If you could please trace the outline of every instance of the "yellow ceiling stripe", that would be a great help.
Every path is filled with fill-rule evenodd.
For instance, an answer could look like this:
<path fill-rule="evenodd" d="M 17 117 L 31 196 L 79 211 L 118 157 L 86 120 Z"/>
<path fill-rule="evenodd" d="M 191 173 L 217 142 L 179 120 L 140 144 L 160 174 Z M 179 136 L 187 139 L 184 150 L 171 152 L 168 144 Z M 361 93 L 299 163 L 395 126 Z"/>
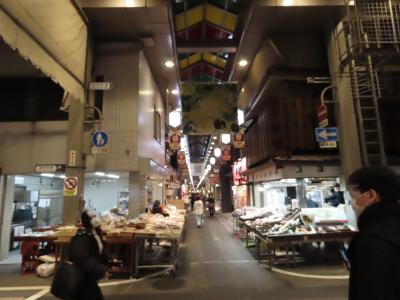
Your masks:
<path fill-rule="evenodd" d="M 183 69 L 200 61 L 201 61 L 202 57 L 202 55 L 201 53 L 198 53 L 191 55 L 187 58 L 180 60 L 179 64 L 181 69 Z"/>
<path fill-rule="evenodd" d="M 236 26 L 237 20 L 237 15 L 229 12 L 210 4 L 206 4 L 206 7 L 203 3 L 203 5 L 199 5 L 184 12 L 175 16 L 176 30 L 179 32 L 200 22 L 204 20 L 219 26 L 230 32 L 234 32 Z M 206 10 L 206 14 L 204 17 L 204 7 Z M 187 19 L 187 24 L 185 24 L 185 15 Z"/>
<path fill-rule="evenodd" d="M 185 24 L 184 20 L 185 16 L 184 14 L 182 14 L 175 16 L 176 28 L 176 29 L 178 32 L 183 30 L 184 28 L 185 30 Z"/>
<path fill-rule="evenodd" d="M 213 5 L 207 4 L 206 11 L 206 20 L 211 23 L 215 24 L 231 32 L 233 32 L 235 28 L 237 20 L 237 16 L 234 14 L 219 8 Z"/>
<path fill-rule="evenodd" d="M 225 60 L 222 58 L 214 55 L 210 53 L 204 53 L 204 57 L 203 55 L 204 60 L 220 68 L 220 69 L 224 69 L 226 65 L 226 60 Z"/>

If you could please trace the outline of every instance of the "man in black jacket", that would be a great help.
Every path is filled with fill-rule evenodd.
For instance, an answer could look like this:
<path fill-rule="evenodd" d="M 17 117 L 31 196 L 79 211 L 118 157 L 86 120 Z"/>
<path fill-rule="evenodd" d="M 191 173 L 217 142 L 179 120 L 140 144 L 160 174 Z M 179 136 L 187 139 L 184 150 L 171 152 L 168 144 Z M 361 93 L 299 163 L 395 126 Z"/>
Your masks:
<path fill-rule="evenodd" d="M 349 178 L 349 189 L 353 207 L 358 217 L 359 232 L 352 240 L 349 247 L 350 271 L 349 300 L 400 300 L 400 208 L 399 204 L 400 194 L 400 184 L 396 173 L 386 167 L 376 166 L 368 166 L 355 171 Z"/>

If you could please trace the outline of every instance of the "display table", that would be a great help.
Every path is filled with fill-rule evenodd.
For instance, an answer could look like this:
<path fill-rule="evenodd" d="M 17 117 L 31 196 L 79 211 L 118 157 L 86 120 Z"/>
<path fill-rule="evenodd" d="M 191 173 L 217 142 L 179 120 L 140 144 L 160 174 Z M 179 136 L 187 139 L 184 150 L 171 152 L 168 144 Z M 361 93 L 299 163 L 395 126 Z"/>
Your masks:
<path fill-rule="evenodd" d="M 356 232 L 352 231 L 319 233 L 301 234 L 275 235 L 264 235 L 259 231 L 255 229 L 254 232 L 255 232 L 257 252 L 258 260 L 260 261 L 262 255 L 260 250 L 262 242 L 266 246 L 266 250 L 267 264 L 270 270 L 275 263 L 275 252 L 277 248 L 284 248 L 286 251 L 286 262 L 288 265 L 291 261 L 296 266 L 296 253 L 294 249 L 294 245 L 308 244 L 316 242 L 336 242 L 345 243 L 349 242 Z M 289 255 L 289 250 L 291 250 L 291 255 Z"/>
<path fill-rule="evenodd" d="M 42 263 L 39 259 L 40 256 L 52 253 L 55 251 L 55 243 L 56 237 L 47 235 L 39 234 L 35 234 L 28 236 L 14 236 L 13 239 L 14 242 L 21 242 L 21 253 L 22 257 L 21 268 L 21 273 L 26 273 L 35 271 L 38 265 Z"/>
<path fill-rule="evenodd" d="M 135 258 L 136 260 L 134 265 L 135 267 L 134 273 L 137 278 L 139 275 L 139 270 L 142 269 L 165 268 L 167 273 L 168 272 L 174 276 L 175 276 L 177 268 L 179 252 L 180 244 L 183 238 L 184 232 L 184 228 L 181 230 L 167 230 L 159 231 L 157 234 L 143 230 L 140 232 L 136 233 L 134 238 L 136 251 Z M 140 261 L 145 251 L 145 242 L 146 240 L 152 243 L 165 242 L 169 243 L 170 249 L 170 255 L 168 261 L 169 262 L 165 262 L 156 264 L 140 264 Z"/>

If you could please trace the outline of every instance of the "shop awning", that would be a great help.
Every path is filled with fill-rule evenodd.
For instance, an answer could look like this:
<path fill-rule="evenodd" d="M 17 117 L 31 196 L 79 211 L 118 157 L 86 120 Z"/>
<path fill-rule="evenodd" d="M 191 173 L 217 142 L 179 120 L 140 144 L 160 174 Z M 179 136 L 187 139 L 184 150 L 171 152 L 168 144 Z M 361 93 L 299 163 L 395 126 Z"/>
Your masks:
<path fill-rule="evenodd" d="M 0 0 L 0 37 L 13 49 L 19 52 L 22 57 L 29 61 L 44 73 L 51 78 L 77 99 L 84 102 L 84 88 L 87 48 L 87 26 L 71 0 L 59 0 L 55 1 L 45 0 Z"/>
<path fill-rule="evenodd" d="M 263 164 L 253 168 L 251 168 L 241 173 L 242 176 L 247 176 L 249 182 L 261 182 L 284 179 L 293 178 L 325 177 L 337 177 L 341 175 L 340 159 L 335 156 L 293 156 L 289 158 L 277 157 Z"/>

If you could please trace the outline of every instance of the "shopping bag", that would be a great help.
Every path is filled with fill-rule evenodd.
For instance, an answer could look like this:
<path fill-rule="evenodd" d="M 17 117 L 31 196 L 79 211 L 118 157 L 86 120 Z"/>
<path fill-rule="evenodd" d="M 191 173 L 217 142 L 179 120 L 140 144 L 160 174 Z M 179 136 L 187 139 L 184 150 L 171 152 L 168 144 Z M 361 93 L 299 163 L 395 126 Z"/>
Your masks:
<path fill-rule="evenodd" d="M 77 292 L 83 280 L 83 274 L 76 265 L 69 261 L 61 261 L 60 265 L 56 271 L 52 284 L 50 292 L 56 297 L 62 299 L 67 299 L 73 297 Z"/>

